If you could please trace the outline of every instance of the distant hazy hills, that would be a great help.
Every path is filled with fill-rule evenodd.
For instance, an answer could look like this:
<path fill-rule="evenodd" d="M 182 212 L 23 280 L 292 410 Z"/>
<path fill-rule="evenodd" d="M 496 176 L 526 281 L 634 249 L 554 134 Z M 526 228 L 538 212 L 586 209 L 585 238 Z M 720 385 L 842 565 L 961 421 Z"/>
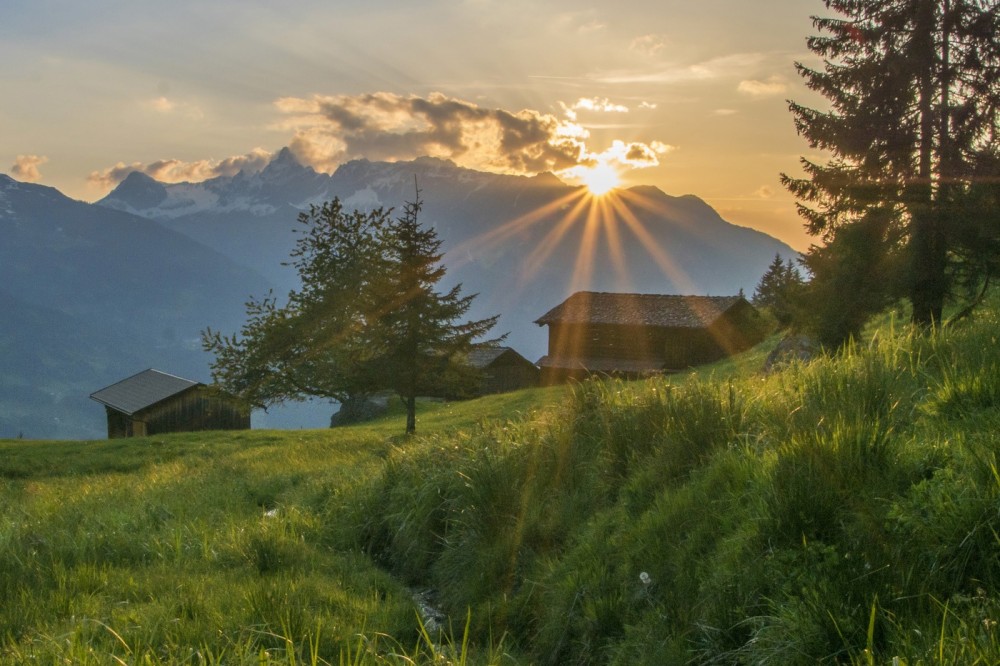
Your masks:
<path fill-rule="evenodd" d="M 52 188 L 20 183 L 0 174 L 0 305 L 7 314 L 0 325 L 0 436 L 102 436 L 103 412 L 86 398 L 91 391 L 150 366 L 201 380 L 208 379 L 207 361 L 197 344 L 199 331 L 209 325 L 228 333 L 238 329 L 247 295 L 263 295 L 270 286 L 280 295 L 296 286 L 294 272 L 283 266 L 296 239 L 297 213 L 337 195 L 350 208 L 398 207 L 414 198 L 415 179 L 424 202 L 421 221 L 436 228 L 443 242 L 449 283 L 462 282 L 466 292 L 479 293 L 472 317 L 502 314 L 498 332 L 510 332 L 508 343 L 533 361 L 545 352 L 545 332 L 531 322 L 577 289 L 723 295 L 752 290 L 776 253 L 791 258 L 793 249 L 766 234 L 730 224 L 696 196 L 672 197 L 653 187 L 637 187 L 597 200 L 545 173 L 532 178 L 476 172 L 433 157 L 398 163 L 353 161 L 327 176 L 299 164 L 286 148 L 262 171 L 196 183 L 164 184 L 135 172 L 96 205 L 73 201 Z"/>
<path fill-rule="evenodd" d="M 206 325 L 232 327 L 242 320 L 242 304 L 249 293 L 264 290 L 268 283 L 256 272 L 189 238 L 147 219 L 69 199 L 52 188 L 18 182 L 0 174 L 0 305 L 4 313 L 0 320 L 0 436 L 60 437 L 99 436 L 104 432 L 101 408 L 87 399 L 92 391 L 147 367 L 156 366 L 197 379 L 208 379 L 206 360 L 200 349 L 199 333 Z"/>

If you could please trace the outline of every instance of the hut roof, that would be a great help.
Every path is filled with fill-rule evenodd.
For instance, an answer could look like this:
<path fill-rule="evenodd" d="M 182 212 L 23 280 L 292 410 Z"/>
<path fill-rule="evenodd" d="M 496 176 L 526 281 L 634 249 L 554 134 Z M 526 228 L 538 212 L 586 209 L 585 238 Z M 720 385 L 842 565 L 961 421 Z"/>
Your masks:
<path fill-rule="evenodd" d="M 126 415 L 131 415 L 164 400 L 201 384 L 195 381 L 182 378 L 153 369 L 149 369 L 92 393 L 90 398 Z"/>
<path fill-rule="evenodd" d="M 481 370 L 486 368 L 505 355 L 510 355 L 511 359 L 515 361 L 519 360 L 530 365 L 534 365 L 510 347 L 478 347 L 472 349 L 469 353 L 468 360 L 470 365 L 477 369 Z"/>
<path fill-rule="evenodd" d="M 576 293 L 535 321 L 539 326 L 556 323 L 640 325 L 673 328 L 702 328 L 710 325 L 733 306 L 746 299 L 740 296 L 704 296 L 615 293 L 582 291 Z"/>

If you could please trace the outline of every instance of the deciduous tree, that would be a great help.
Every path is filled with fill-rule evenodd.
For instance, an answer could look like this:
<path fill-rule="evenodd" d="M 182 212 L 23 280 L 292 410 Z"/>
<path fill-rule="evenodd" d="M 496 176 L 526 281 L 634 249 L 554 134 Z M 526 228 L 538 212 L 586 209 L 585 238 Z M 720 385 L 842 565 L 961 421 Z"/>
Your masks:
<path fill-rule="evenodd" d="M 460 285 L 440 294 L 436 289 L 445 272 L 436 231 L 421 226 L 418 220 L 421 204 L 418 191 L 415 202 L 406 204 L 402 215 L 394 220 L 388 210 L 346 212 L 338 198 L 299 215 L 303 236 L 298 240 L 290 262 L 300 276 L 302 288 L 291 292 L 286 303 L 280 306 L 273 295 L 247 302 L 247 321 L 237 336 L 206 330 L 203 334 L 203 346 L 216 356 L 211 368 L 215 382 L 258 407 L 310 397 L 330 398 L 341 402 L 382 390 L 395 390 L 407 407 L 407 433 L 415 430 L 415 400 L 418 395 L 460 395 L 477 377 L 464 361 L 474 343 L 494 326 L 497 318 L 461 322 L 475 296 L 462 294 Z"/>

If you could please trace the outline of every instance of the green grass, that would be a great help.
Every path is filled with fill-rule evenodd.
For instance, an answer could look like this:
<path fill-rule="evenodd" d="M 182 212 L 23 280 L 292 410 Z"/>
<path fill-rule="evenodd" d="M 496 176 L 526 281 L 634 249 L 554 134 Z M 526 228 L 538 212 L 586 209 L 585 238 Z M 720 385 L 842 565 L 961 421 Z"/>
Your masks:
<path fill-rule="evenodd" d="M 7 555 L 0 566 L 0 592 L 5 600 L 0 616 L 8 657 L 41 664 L 81 658 L 72 651 L 85 647 L 127 660 L 146 654 L 166 662 L 184 661 L 208 647 L 217 654 L 254 648 L 284 650 L 285 642 L 273 636 L 290 636 L 303 644 L 317 639 L 330 651 L 349 640 L 359 619 L 399 632 L 413 623 L 405 590 L 357 553 L 332 551 L 326 544 L 328 531 L 311 508 L 375 471 L 386 448 L 384 435 L 357 431 L 352 437 L 333 440 L 323 432 L 267 433 L 203 433 L 121 442 L 4 444 L 0 453 L 0 504 L 3 508 L 0 540 Z"/>
<path fill-rule="evenodd" d="M 367 425 L 318 431 L 203 433 L 110 442 L 0 442 L 0 663 L 305 664 L 733 664 L 990 664 L 1000 662 L 1000 378 L 997 301 L 972 320 L 933 335 L 917 334 L 888 315 L 847 351 L 765 375 L 758 371 L 775 338 L 744 355 L 696 371 L 640 382 L 596 381 L 455 403 L 421 402 L 417 437 L 403 437 L 400 408 Z M 411 590 L 431 590 L 453 626 L 440 638 L 420 624 Z"/>
<path fill-rule="evenodd" d="M 435 588 L 451 613 L 472 608 L 474 638 L 505 631 L 532 663 L 571 664 L 768 663 L 967 663 L 1000 661 L 994 637 L 1000 567 L 1000 483 L 997 445 L 997 311 L 991 310 L 962 325 L 932 336 L 915 333 L 890 316 L 868 331 L 869 338 L 840 354 L 764 376 L 759 372 L 767 347 L 705 369 L 646 382 L 588 382 L 576 388 L 570 400 L 527 422 L 510 422 L 392 452 L 387 470 L 363 500 L 358 541 L 374 559 L 405 581 Z"/>
<path fill-rule="evenodd" d="M 334 523 L 335 516 L 352 512 L 345 504 L 380 473 L 391 450 L 406 444 L 398 409 L 372 424 L 332 430 L 212 432 L 93 442 L 0 441 L 0 591 L 0 660 L 4 663 L 238 663 L 291 663 L 410 663 L 391 654 L 433 658 L 462 650 L 427 645 L 409 591 L 356 548 L 340 547 L 339 538 L 352 527 Z M 421 402 L 417 422 L 422 431 L 458 433 L 479 428 L 480 421 L 503 414 L 530 414 L 565 391 L 556 387 L 459 403 Z"/>

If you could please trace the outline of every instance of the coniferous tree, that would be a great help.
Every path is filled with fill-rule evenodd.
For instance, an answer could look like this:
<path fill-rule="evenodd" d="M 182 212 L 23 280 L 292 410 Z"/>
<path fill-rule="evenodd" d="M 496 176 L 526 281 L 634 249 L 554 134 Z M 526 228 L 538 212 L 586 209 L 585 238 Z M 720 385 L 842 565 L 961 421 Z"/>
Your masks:
<path fill-rule="evenodd" d="M 835 348 L 852 338 L 856 338 L 871 314 L 881 311 L 897 299 L 898 294 L 892 290 L 893 277 L 901 273 L 902 256 L 886 249 L 895 245 L 887 236 L 890 224 L 884 217 L 874 213 L 854 224 L 837 228 L 825 246 L 813 248 L 803 259 L 803 264 L 812 277 L 800 292 L 800 299 L 795 310 L 796 323 L 809 332 L 825 347 Z"/>
<path fill-rule="evenodd" d="M 873 280 L 858 287 L 874 292 L 873 297 L 854 299 L 848 321 L 864 321 L 879 304 L 901 294 L 910 299 L 914 322 L 926 325 L 940 320 L 942 308 L 950 292 L 956 231 L 970 221 L 956 215 L 974 182 L 974 156 L 996 146 L 1000 103 L 1000 21 L 996 3 L 979 0 L 823 0 L 836 16 L 813 19 L 820 34 L 809 39 L 808 48 L 824 60 L 823 70 L 796 65 L 808 86 L 830 100 L 829 112 L 790 103 L 799 133 L 814 147 L 829 151 L 834 155 L 825 165 L 802 159 L 805 177 L 781 176 L 785 185 L 797 198 L 808 230 L 830 244 L 839 235 L 836 246 L 809 250 L 826 269 L 813 277 L 813 289 L 826 289 L 823 280 L 851 281 L 843 272 L 857 268 L 837 265 L 836 252 L 841 248 L 856 258 L 864 254 L 861 248 L 849 248 L 850 243 L 880 241 L 879 263 L 895 272 L 865 271 Z M 869 224 L 868 233 L 838 234 L 838 229 L 855 224 Z"/>
<path fill-rule="evenodd" d="M 782 329 L 791 325 L 800 291 L 804 283 L 801 275 L 791 259 L 783 261 L 781 255 L 777 254 L 756 286 L 752 301 L 755 306 L 767 308 Z"/>
<path fill-rule="evenodd" d="M 1000 274 L 1000 195 L 1000 151 L 992 154 L 985 153 L 977 156 L 974 177 L 966 195 L 956 202 L 955 217 L 964 221 L 955 227 L 952 249 L 958 260 L 955 264 L 955 277 L 957 285 L 965 293 L 967 305 L 956 314 L 955 319 L 967 315 L 983 300 L 994 276 Z"/>
<path fill-rule="evenodd" d="M 382 384 L 396 392 L 403 400 L 407 413 L 406 432 L 415 430 L 415 400 L 418 395 L 462 394 L 472 389 L 479 375 L 464 361 L 476 340 L 486 334 L 495 325 L 497 317 L 457 323 L 469 310 L 475 295 L 461 295 L 461 285 L 457 285 L 440 294 L 434 289 L 445 274 L 440 248 L 441 242 L 434 230 L 420 225 L 418 216 L 422 206 L 418 192 L 414 202 L 405 204 L 403 214 L 387 230 L 383 243 L 389 250 L 389 280 L 385 284 L 389 291 L 382 300 L 389 305 L 375 326 L 375 338 L 382 349 L 378 372 Z"/>

